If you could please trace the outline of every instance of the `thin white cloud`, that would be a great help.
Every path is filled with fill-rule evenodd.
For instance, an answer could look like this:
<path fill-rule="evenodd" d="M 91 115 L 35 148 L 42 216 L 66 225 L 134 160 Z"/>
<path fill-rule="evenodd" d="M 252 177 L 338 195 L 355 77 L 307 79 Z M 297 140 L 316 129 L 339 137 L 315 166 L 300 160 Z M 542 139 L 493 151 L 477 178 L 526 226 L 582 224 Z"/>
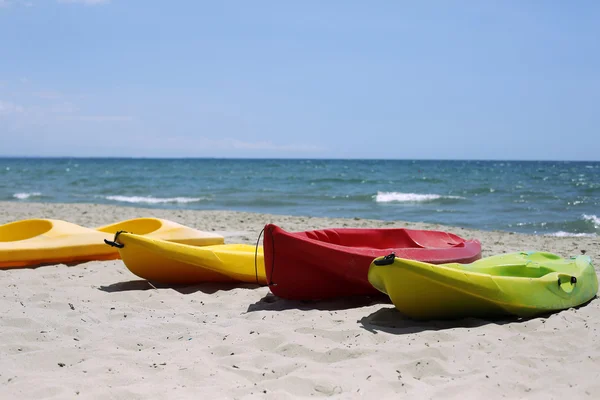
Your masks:
<path fill-rule="evenodd" d="M 106 4 L 110 3 L 110 0 L 58 0 L 59 3 L 76 3 L 88 5 L 97 5 Z"/>
<path fill-rule="evenodd" d="M 25 111 L 24 107 L 10 102 L 2 101 L 0 99 L 0 116 L 6 115 L 21 114 Z"/>
<path fill-rule="evenodd" d="M 27 7 L 32 7 L 33 3 L 29 1 L 17 0 L 0 0 L 0 8 L 7 8 L 12 6 L 13 5 L 19 5 Z"/>
<path fill-rule="evenodd" d="M 32 125 L 33 124 L 51 124 L 58 121 L 93 122 L 97 123 L 126 122 L 133 121 L 135 117 L 128 115 L 82 114 L 77 103 L 72 101 L 73 96 L 54 90 L 28 90 L 20 94 L 28 99 L 25 106 L 6 100 L 0 99 L 0 116 L 3 120 L 10 119 L 16 123 Z M 20 81 L 25 84 L 29 84 L 30 80 L 24 76 Z M 0 81 L 0 87 L 5 83 Z"/>
<path fill-rule="evenodd" d="M 131 116 L 107 115 L 72 115 L 68 116 L 64 116 L 59 119 L 73 121 L 96 122 L 125 122 L 132 121 L 134 118 Z"/>

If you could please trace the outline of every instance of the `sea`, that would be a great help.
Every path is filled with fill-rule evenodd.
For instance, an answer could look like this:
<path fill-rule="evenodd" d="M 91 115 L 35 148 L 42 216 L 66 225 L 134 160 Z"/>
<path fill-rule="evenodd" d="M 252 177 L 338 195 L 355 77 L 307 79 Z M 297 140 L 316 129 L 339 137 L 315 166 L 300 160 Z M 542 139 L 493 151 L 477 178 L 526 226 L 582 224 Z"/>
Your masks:
<path fill-rule="evenodd" d="M 551 236 L 595 237 L 600 234 L 600 162 L 532 161 L 396 160 L 258 159 L 210 159 L 80 158 L 0 158 L 0 200 L 20 202 L 92 203 L 153 208 L 211 210 L 230 210 L 302 216 L 333 217 L 424 222 L 488 230 L 499 230 Z"/>

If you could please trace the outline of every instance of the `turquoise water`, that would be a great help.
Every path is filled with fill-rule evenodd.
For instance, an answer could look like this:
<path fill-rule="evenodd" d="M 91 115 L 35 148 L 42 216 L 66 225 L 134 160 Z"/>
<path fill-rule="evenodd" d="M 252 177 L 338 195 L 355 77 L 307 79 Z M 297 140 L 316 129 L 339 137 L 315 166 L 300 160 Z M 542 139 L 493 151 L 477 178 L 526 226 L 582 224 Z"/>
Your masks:
<path fill-rule="evenodd" d="M 277 214 L 418 221 L 462 226 L 488 230 L 500 230 L 561 236 L 597 236 L 600 232 L 600 162 L 448 161 L 386 160 L 258 160 L 236 159 L 134 159 L 0 158 L 0 200 L 27 202 L 57 202 L 96 203 L 160 208 L 236 210 Z"/>

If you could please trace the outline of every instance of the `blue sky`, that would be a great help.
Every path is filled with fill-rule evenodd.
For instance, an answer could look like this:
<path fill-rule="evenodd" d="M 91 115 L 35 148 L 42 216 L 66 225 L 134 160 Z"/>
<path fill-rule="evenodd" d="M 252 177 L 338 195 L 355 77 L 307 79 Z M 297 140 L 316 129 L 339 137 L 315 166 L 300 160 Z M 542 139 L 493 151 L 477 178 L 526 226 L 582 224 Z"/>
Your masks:
<path fill-rule="evenodd" d="M 600 160 L 600 1 L 528 1 L 268 1 L 0 0 L 0 155 L 39 156 L 252 157 Z"/>

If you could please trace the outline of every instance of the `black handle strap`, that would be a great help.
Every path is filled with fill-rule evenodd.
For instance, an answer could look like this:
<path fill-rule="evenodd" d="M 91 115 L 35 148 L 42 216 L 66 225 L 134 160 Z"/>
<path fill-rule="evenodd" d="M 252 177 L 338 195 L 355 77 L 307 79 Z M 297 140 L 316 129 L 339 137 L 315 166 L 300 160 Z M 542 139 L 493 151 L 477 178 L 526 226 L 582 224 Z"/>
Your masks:
<path fill-rule="evenodd" d="M 382 258 L 374 260 L 374 264 L 380 266 L 389 265 L 393 264 L 395 257 L 395 253 L 392 253 Z"/>
<path fill-rule="evenodd" d="M 124 244 L 120 243 L 117 242 L 118 236 L 122 233 L 129 233 L 126 231 L 117 231 L 115 234 L 113 241 L 110 241 L 106 239 L 104 239 L 104 242 L 111 247 L 122 248 L 124 247 Z"/>

